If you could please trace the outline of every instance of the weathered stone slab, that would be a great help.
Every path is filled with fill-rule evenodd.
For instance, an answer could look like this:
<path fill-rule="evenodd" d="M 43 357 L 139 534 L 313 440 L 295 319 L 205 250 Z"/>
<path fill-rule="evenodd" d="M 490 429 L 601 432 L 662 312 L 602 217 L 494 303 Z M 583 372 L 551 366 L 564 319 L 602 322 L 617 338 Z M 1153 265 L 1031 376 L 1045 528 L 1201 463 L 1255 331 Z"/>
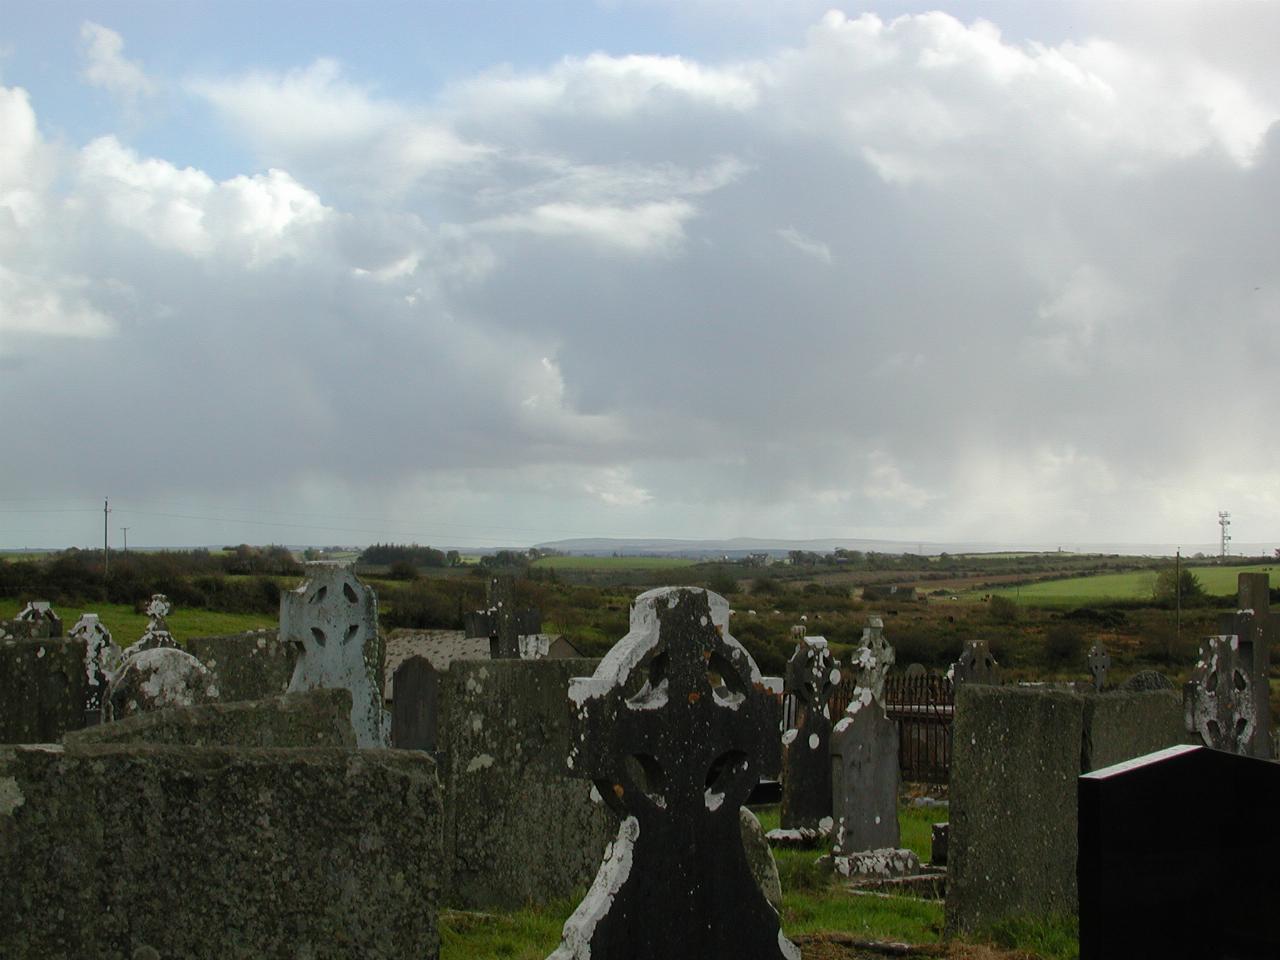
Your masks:
<path fill-rule="evenodd" d="M 776 748 L 763 682 L 753 660 L 728 631 L 728 603 L 720 596 L 695 588 L 665 588 L 644 593 L 632 605 L 629 633 L 616 644 L 591 677 L 575 681 L 571 693 L 579 736 L 570 758 L 575 773 L 589 779 L 621 819 L 617 836 L 607 851 L 590 890 L 566 923 L 554 960 L 662 960 L 673 957 L 732 957 L 738 960 L 799 960 L 799 950 L 782 935 L 777 916 L 752 876 L 743 846 L 739 810 L 759 778 L 765 753 Z"/>
<path fill-rule="evenodd" d="M 296 647 L 281 640 L 278 629 L 265 629 L 232 635 L 189 638 L 184 641 L 184 648 L 203 663 L 213 673 L 221 702 L 262 699 L 282 694 L 287 690 L 300 652 Z"/>
<path fill-rule="evenodd" d="M 378 628 L 376 594 L 342 564 L 323 562 L 306 564 L 307 578 L 303 585 L 281 595 L 280 638 L 301 650 L 288 688 L 291 693 L 317 688 L 344 688 L 352 693 L 351 720 L 359 747 L 383 746 L 388 742 L 389 720 L 383 708 L 384 642 Z"/>
<path fill-rule="evenodd" d="M 509 908 L 566 897 L 591 882 L 605 847 L 617 831 L 617 819 L 600 803 L 592 801 L 592 785 L 572 776 L 565 762 L 572 746 L 568 692 L 571 678 L 592 673 L 599 660 L 456 661 L 440 676 L 438 737 L 446 794 L 445 856 L 451 878 L 446 895 L 449 905 L 469 909 Z"/>
<path fill-rule="evenodd" d="M 1082 772 L 1088 772 L 1184 742 L 1187 738 L 1183 726 L 1183 706 L 1180 698 L 1172 689 L 1133 692 L 1119 691 L 1088 697 L 1086 701 L 1085 731 L 1082 755 Z"/>
<path fill-rule="evenodd" d="M 73 753 L 50 747 L 0 750 L 0 912 L 0 956 L 14 960 L 87 958 L 121 960 L 149 956 L 228 960 L 270 957 L 320 959 L 438 957 L 436 913 L 440 889 L 440 791 L 433 761 L 423 753 L 334 749 L 248 750 L 203 747 L 92 745 Z"/>
<path fill-rule="evenodd" d="M 283 695 L 258 701 L 242 701 L 165 709 L 134 715 L 119 721 L 68 733 L 65 740 L 68 750 L 99 743 L 144 743 L 239 747 L 356 747 L 349 717 L 351 702 L 349 690 L 319 690 Z"/>
<path fill-rule="evenodd" d="M 85 669 L 86 643 L 79 639 L 45 639 L 41 640 L 0 640 L 0 743 L 33 743 L 58 741 L 66 731 L 82 728 L 85 723 L 85 707 L 89 694 Z"/>
<path fill-rule="evenodd" d="M 831 656 L 825 637 L 805 637 L 801 631 L 794 653 L 786 665 L 785 690 L 796 698 L 795 727 L 782 733 L 782 798 L 779 827 L 783 830 L 814 830 L 826 834 L 833 830 L 830 742 L 832 726 L 828 697 L 841 680 L 840 663 Z"/>
<path fill-rule="evenodd" d="M 967 932 L 1012 915 L 1070 914 L 1076 910 L 1075 850 L 1076 840 L 1076 778 L 1079 773 L 1085 714 L 1084 698 L 1066 691 L 1018 688 L 970 682 L 957 685 L 950 781 L 950 815 L 946 920 L 949 932 Z"/>
<path fill-rule="evenodd" d="M 395 699 L 392 706 L 391 743 L 396 748 L 436 751 L 438 744 L 439 700 L 440 674 L 425 657 L 415 656 L 403 661 L 395 670 L 393 684 Z"/>
<path fill-rule="evenodd" d="M 842 854 L 898 847 L 900 838 L 897 810 L 899 779 L 899 730 L 897 722 L 888 718 L 880 700 L 873 697 L 871 689 L 858 689 L 845 713 L 832 732 L 830 752 L 836 853 Z"/>

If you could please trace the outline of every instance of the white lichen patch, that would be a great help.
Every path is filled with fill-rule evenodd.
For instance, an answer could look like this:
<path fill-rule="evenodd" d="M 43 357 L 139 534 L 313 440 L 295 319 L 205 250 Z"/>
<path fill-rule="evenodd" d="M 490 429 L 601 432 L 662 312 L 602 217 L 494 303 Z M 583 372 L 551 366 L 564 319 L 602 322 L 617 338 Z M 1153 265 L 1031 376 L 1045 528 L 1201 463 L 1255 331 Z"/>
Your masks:
<path fill-rule="evenodd" d="M 809 735 L 808 742 L 809 749 L 816 750 L 821 742 L 819 736 L 815 733 Z"/>
<path fill-rule="evenodd" d="M 0 816 L 11 816 L 15 810 L 26 801 L 15 777 L 0 777 Z"/>
<path fill-rule="evenodd" d="M 493 756 L 486 754 L 480 754 L 469 761 L 466 768 L 466 773 L 472 773 L 492 766 L 494 762 Z"/>
<path fill-rule="evenodd" d="M 789 745 L 795 740 L 798 735 L 798 729 L 793 728 L 784 732 L 781 738 L 782 745 Z"/>
<path fill-rule="evenodd" d="M 615 897 L 629 878 L 634 858 L 634 846 L 640 834 L 639 822 L 633 815 L 622 820 L 616 840 L 607 848 L 605 857 L 589 891 L 564 926 L 561 943 L 547 960 L 591 960 L 591 940 L 597 925 L 609 913 Z"/>

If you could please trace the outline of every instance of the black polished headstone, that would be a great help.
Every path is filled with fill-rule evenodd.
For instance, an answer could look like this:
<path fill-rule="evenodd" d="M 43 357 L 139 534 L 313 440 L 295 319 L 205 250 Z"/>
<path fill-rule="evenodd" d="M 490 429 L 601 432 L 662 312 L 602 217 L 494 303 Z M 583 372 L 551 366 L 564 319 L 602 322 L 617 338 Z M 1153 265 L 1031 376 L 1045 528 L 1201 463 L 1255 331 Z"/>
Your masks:
<path fill-rule="evenodd" d="M 623 820 L 591 888 L 567 923 L 553 960 L 668 960 L 672 958 L 733 958 L 737 960 L 799 960 L 799 950 L 780 933 L 778 916 L 753 878 L 744 849 L 739 812 L 777 743 L 766 687 L 749 653 L 727 632 L 728 606 L 722 597 L 696 588 L 664 588 L 643 593 L 632 605 L 630 633 L 615 645 L 590 679 L 575 680 L 570 689 L 578 737 L 568 762 L 575 774 L 591 779 L 599 795 Z"/>
<path fill-rule="evenodd" d="M 392 692 L 391 746 L 395 748 L 436 751 L 438 739 L 437 731 L 439 702 L 439 674 L 425 657 L 415 656 L 407 659 L 398 666 L 393 675 Z"/>
<path fill-rule="evenodd" d="M 1116 960 L 1143 957 L 1177 960 L 1272 960 L 1280 956 L 1280 924 L 1276 920 L 1276 906 L 1280 901 L 1280 838 L 1271 821 L 1280 806 L 1280 764 L 1196 746 L 1174 747 L 1081 776 L 1078 781 L 1079 848 L 1077 866 L 1080 909 L 1080 960 Z"/>

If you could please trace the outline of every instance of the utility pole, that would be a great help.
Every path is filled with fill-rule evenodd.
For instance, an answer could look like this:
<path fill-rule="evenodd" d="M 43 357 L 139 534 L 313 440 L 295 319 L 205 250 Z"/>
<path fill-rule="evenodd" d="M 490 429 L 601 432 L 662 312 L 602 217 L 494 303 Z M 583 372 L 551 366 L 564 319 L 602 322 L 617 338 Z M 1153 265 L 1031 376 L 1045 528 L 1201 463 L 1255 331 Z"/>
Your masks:
<path fill-rule="evenodd" d="M 1176 553 L 1175 579 L 1176 615 L 1176 637 L 1179 651 L 1181 648 L 1180 639 L 1181 617 L 1181 590 L 1180 561 L 1180 547 Z"/>
<path fill-rule="evenodd" d="M 1230 519 L 1230 513 L 1225 511 L 1218 511 L 1218 522 L 1221 528 L 1220 543 L 1220 553 L 1222 558 L 1226 558 L 1228 548 L 1231 538 L 1229 533 Z"/>
<path fill-rule="evenodd" d="M 122 526 L 121 528 L 123 535 L 123 551 L 127 556 L 127 532 L 130 527 Z"/>
<path fill-rule="evenodd" d="M 108 532 L 109 499 L 104 497 L 104 581 L 109 573 L 109 555 Z"/>

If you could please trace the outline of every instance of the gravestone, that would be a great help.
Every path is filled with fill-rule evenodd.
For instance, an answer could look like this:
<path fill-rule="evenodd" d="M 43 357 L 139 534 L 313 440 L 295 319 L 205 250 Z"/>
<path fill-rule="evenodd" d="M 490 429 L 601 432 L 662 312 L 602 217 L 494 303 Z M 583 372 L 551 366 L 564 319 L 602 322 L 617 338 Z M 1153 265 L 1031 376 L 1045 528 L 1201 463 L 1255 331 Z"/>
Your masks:
<path fill-rule="evenodd" d="M 110 632 L 94 613 L 84 613 L 69 632 L 69 639 L 82 641 L 85 645 L 84 663 L 86 680 L 85 725 L 90 726 L 101 722 L 107 688 L 112 674 L 119 668 L 121 653 L 113 641 Z"/>
<path fill-rule="evenodd" d="M 31 601 L 26 604 L 13 620 L 9 622 L 10 631 L 15 637 L 23 639 L 56 639 L 63 636 L 62 621 L 50 603 L 46 601 Z"/>
<path fill-rule="evenodd" d="M 958 660 L 953 664 L 949 672 L 955 684 L 968 683 L 997 684 L 1001 683 L 998 663 L 990 652 L 986 639 L 974 639 L 967 642 Z"/>
<path fill-rule="evenodd" d="M 1272 758 L 1269 673 L 1270 669 L 1270 646 L 1276 641 L 1280 614 L 1269 610 L 1269 578 L 1267 574 L 1238 574 L 1238 610 L 1219 617 L 1219 636 L 1208 640 L 1202 659 L 1205 669 L 1198 664 L 1192 680 L 1199 687 L 1195 731 L 1200 733 L 1206 745 L 1236 753 L 1267 759 Z"/>
<path fill-rule="evenodd" d="M 897 722 L 887 717 L 882 699 L 866 688 L 856 688 L 844 715 L 831 734 L 830 757 L 833 811 L 836 823 L 834 852 L 838 855 L 897 847 L 900 839 L 897 811 L 899 780 L 899 731 Z"/>
<path fill-rule="evenodd" d="M 522 638 L 541 634 L 541 615 L 537 609 L 516 610 L 513 581 L 511 577 L 493 577 L 486 584 L 487 610 L 469 612 L 464 619 L 466 637 L 489 637 L 491 659 L 538 659 L 546 655 L 545 647 L 537 643 L 526 642 L 522 645 Z"/>
<path fill-rule="evenodd" d="M 135 714 L 172 707 L 188 707 L 217 701 L 219 693 L 213 674 L 193 656 L 174 647 L 160 646 L 137 651 L 133 647 L 126 653 L 118 673 L 111 677 L 106 691 L 103 715 L 105 720 L 119 720 Z"/>
<path fill-rule="evenodd" d="M 1091 648 L 1088 657 L 1088 667 L 1093 683 L 1095 692 L 1101 692 L 1105 684 L 1107 673 L 1111 665 L 1111 659 L 1103 644 L 1099 640 Z"/>
<path fill-rule="evenodd" d="M 154 594 L 146 606 L 145 611 L 149 619 L 142 637 L 124 652 L 127 657 L 150 649 L 163 648 L 177 648 L 177 643 L 168 627 L 166 618 L 173 608 L 164 594 Z"/>
<path fill-rule="evenodd" d="M 905 674 L 908 679 L 913 679 L 927 676 L 928 672 L 922 664 L 913 662 L 906 667 Z"/>
<path fill-rule="evenodd" d="M 282 594 L 280 610 L 280 637 L 301 649 L 288 690 L 293 693 L 316 688 L 344 688 L 352 693 L 351 720 L 359 748 L 386 746 L 389 730 L 382 703 L 384 643 L 378 630 L 376 595 L 372 589 L 359 581 L 347 566 L 330 562 L 314 562 L 306 564 L 306 581 L 297 588 Z"/>
<path fill-rule="evenodd" d="M 885 678 L 896 659 L 894 649 L 883 636 L 883 620 L 876 616 L 870 616 L 863 630 L 860 646 L 851 659 L 850 668 L 853 672 L 856 688 L 870 691 L 875 700 L 883 703 Z"/>
<path fill-rule="evenodd" d="M 394 699 L 392 705 L 391 746 L 398 749 L 414 749 L 432 752 L 437 749 L 437 729 L 439 705 L 440 675 L 425 657 L 414 656 L 406 659 L 396 669 L 393 676 Z"/>
<path fill-rule="evenodd" d="M 663 588 L 644 593 L 632 604 L 629 633 L 614 646 L 592 677 L 575 679 L 569 693 L 580 735 L 568 761 L 575 774 L 592 780 L 602 799 L 623 818 L 615 840 L 608 848 L 593 885 L 566 925 L 552 960 L 665 960 L 672 957 L 732 957 L 736 960 L 799 960 L 799 950 L 781 934 L 777 915 L 754 880 L 744 851 L 739 812 L 777 743 L 758 668 L 728 630 L 728 604 L 722 597 L 697 588 Z M 712 673 L 723 681 L 713 686 Z"/>
<path fill-rule="evenodd" d="M 783 791 L 780 818 L 781 831 L 812 832 L 822 836 L 832 831 L 830 739 L 832 725 L 829 702 L 830 695 L 841 679 L 838 661 L 832 658 L 825 639 L 821 637 L 807 637 L 800 633 L 795 651 L 786 666 L 785 681 L 786 689 L 795 699 L 795 727 L 782 734 L 782 777 Z"/>
<path fill-rule="evenodd" d="M 1086 774 L 1078 779 L 1078 840 L 1079 938 L 1081 960 L 1145 957 L 1172 960 L 1271 960 L 1280 955 L 1280 926 L 1275 921 L 1276 888 L 1275 865 L 1280 858 L 1280 835 L 1266 827 L 1280 802 L 1280 765 L 1196 746 L 1176 746 Z"/>

